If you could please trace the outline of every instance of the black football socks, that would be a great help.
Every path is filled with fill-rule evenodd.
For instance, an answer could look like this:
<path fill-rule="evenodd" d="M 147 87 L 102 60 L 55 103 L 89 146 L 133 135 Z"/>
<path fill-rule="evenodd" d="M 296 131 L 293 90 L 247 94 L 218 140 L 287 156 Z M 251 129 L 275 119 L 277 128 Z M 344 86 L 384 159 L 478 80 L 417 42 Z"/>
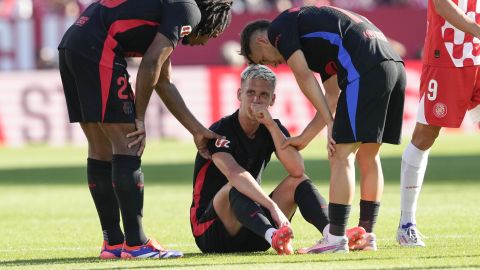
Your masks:
<path fill-rule="evenodd" d="M 236 189 L 232 187 L 229 193 L 229 197 L 230 205 L 236 217 L 241 224 L 245 227 L 253 232 L 259 236 L 263 238 L 267 230 L 274 227 L 270 222 L 262 208 L 258 205 L 252 200 L 240 192 Z"/>
<path fill-rule="evenodd" d="M 379 212 L 380 202 L 360 200 L 360 216 L 358 226 L 359 226 L 363 227 L 366 231 L 367 233 L 371 233 L 377 220 L 378 212 Z"/>
<path fill-rule="evenodd" d="M 103 232 L 103 239 L 110 245 L 116 245 L 124 242 L 124 236 L 120 227 L 120 215 L 119 208 L 112 184 L 112 167 L 111 162 L 97 160 L 89 158 L 87 160 L 87 176 L 89 189 L 97 210 Z"/>
<path fill-rule="evenodd" d="M 329 203 L 329 214 L 330 226 L 329 230 L 330 234 L 337 236 L 341 236 L 345 235 L 346 230 L 346 226 L 348 221 L 349 214 L 351 209 L 351 205 L 346 205 L 333 203 Z"/>
<path fill-rule="evenodd" d="M 328 205 L 325 200 L 320 194 L 316 188 L 313 184 L 311 180 L 307 179 L 299 184 L 296 189 L 294 195 L 294 199 L 302 215 L 306 221 L 312 224 L 323 234 L 323 230 L 329 222 L 328 215 Z"/>
<path fill-rule="evenodd" d="M 112 176 L 115 192 L 117 196 L 122 216 L 124 230 L 126 243 L 129 246 L 136 246 L 145 244 L 148 240 L 144 233 L 142 225 L 143 210 L 144 192 L 144 185 L 143 174 L 140 169 L 141 161 L 140 157 L 127 155 L 113 155 L 112 164 Z"/>

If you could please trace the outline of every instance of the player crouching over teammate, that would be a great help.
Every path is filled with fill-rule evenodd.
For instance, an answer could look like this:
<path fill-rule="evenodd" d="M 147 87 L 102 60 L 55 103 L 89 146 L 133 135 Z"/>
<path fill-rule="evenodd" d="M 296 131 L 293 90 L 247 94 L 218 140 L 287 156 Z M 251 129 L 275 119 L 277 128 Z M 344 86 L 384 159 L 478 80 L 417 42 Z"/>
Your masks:
<path fill-rule="evenodd" d="M 301 155 L 295 148 L 290 146 L 283 149 L 280 147 L 290 134 L 278 119 L 273 120 L 267 108 L 275 103 L 275 95 L 276 75 L 268 68 L 261 65 L 253 65 L 246 68 L 241 75 L 241 86 L 237 92 L 237 97 L 240 102 L 240 108 L 234 113 L 217 121 L 209 128 L 214 132 L 224 135 L 224 139 L 211 140 L 207 147 L 212 156 L 212 160 L 208 160 L 197 154 L 195 162 L 193 199 L 190 211 L 191 228 L 197 244 L 202 252 L 209 253 L 266 251 L 271 246 L 279 254 L 293 254 L 292 241 L 293 233 L 289 222 L 298 206 L 303 217 L 322 233 L 329 222 L 325 211 L 327 204 L 313 184 L 304 173 L 304 164 Z M 260 188 L 262 173 L 270 159 L 273 151 L 289 174 L 275 189 L 269 196 Z"/>
<path fill-rule="evenodd" d="M 166 249 L 145 235 L 142 224 L 144 195 L 144 182 L 141 170 L 141 155 L 145 146 L 145 133 L 144 118 L 147 105 L 154 88 L 167 107 L 181 124 L 192 134 L 199 152 L 206 155 L 206 144 L 209 139 L 222 137 L 204 127 L 189 111 L 176 87 L 171 81 L 171 55 L 179 41 L 189 45 L 203 45 L 211 38 L 219 36 L 227 26 L 231 18 L 230 11 L 232 0 L 197 0 L 169 1 L 147 0 L 102 0 L 93 2 L 66 32 L 59 46 L 59 66 L 67 104 L 70 122 L 79 122 L 88 141 L 87 177 L 90 190 L 100 220 L 104 241 L 100 254 L 101 259 L 126 258 L 174 258 L 183 256 L 182 252 Z M 127 63 L 124 56 L 142 56 L 136 79 L 135 98 L 128 78 Z M 123 229 L 120 225 L 120 215 L 123 223 Z"/>
<path fill-rule="evenodd" d="M 404 93 L 406 82 L 406 75 L 402 60 L 393 49 L 379 29 L 363 16 L 346 10 L 328 6 L 317 7 L 311 6 L 286 10 L 272 21 L 262 20 L 254 21 L 245 26 L 241 34 L 241 53 L 252 63 L 274 65 L 286 63 L 292 72 L 300 89 L 318 112 L 298 137 L 288 138 L 286 145 L 294 146 L 299 150 L 304 149 L 323 127 L 327 127 L 327 147 L 330 165 L 329 217 L 330 223 L 328 234 L 316 245 L 318 250 L 327 250 L 336 249 L 347 241 L 346 229 L 355 192 L 355 160 L 359 169 L 361 198 L 359 224 L 368 232 L 365 246 L 355 248 L 377 250 L 374 228 L 377 219 L 384 186 L 384 180 L 380 157 L 380 148 L 384 143 L 399 144 L 403 117 Z M 330 97 L 324 84 L 334 78 L 341 91 Z M 319 74 L 319 81 L 315 78 L 314 73 Z"/>

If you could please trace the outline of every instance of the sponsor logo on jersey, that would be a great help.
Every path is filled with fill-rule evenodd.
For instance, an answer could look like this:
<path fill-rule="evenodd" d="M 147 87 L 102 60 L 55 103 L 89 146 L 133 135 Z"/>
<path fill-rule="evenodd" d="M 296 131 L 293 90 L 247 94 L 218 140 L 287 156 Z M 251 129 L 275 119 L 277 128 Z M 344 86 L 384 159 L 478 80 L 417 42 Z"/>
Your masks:
<path fill-rule="evenodd" d="M 179 37 L 182 38 L 188 35 L 192 32 L 192 27 L 189 25 L 184 25 L 186 26 L 182 26 L 180 30 L 180 34 Z"/>
<path fill-rule="evenodd" d="M 438 118 L 442 118 L 446 116 L 447 112 L 447 106 L 445 104 L 441 103 L 436 103 L 433 108 L 433 111 L 434 115 Z"/>
<path fill-rule="evenodd" d="M 365 30 L 363 33 L 364 37 L 368 38 L 369 39 L 377 39 L 385 41 L 387 41 L 387 39 L 383 33 L 378 31 L 372 30 Z"/>
<path fill-rule="evenodd" d="M 229 145 L 230 141 L 226 139 L 217 139 L 215 143 L 215 146 L 218 148 L 229 148 Z"/>
<path fill-rule="evenodd" d="M 75 25 L 80 26 L 82 26 L 88 22 L 89 18 L 90 17 L 84 16 L 80 16 L 82 17 L 79 17 L 75 23 Z"/>

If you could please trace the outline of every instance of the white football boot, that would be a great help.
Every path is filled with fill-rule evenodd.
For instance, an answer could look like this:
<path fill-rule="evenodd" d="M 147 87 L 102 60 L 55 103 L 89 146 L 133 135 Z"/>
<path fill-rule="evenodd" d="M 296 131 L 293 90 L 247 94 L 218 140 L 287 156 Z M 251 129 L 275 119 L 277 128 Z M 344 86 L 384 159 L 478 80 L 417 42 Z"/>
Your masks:
<path fill-rule="evenodd" d="M 426 246 L 422 238 L 425 238 L 416 227 L 415 225 L 411 223 L 407 223 L 406 225 L 399 225 L 399 227 L 397 233 L 397 241 L 401 246 L 412 247 L 424 247 Z"/>
<path fill-rule="evenodd" d="M 349 253 L 349 248 L 348 244 L 349 240 L 345 235 L 338 240 L 333 240 L 330 238 L 339 238 L 333 236 L 329 233 L 324 234 L 324 238 L 314 245 L 312 247 L 299 249 L 297 252 L 300 254 L 305 254 L 328 253 Z"/>

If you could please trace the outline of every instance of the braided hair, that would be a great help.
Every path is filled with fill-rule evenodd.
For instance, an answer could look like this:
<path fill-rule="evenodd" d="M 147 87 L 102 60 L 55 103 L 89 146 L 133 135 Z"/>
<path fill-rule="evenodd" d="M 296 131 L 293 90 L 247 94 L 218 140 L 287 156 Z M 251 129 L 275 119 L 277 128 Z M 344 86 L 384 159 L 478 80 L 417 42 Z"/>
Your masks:
<path fill-rule="evenodd" d="M 231 12 L 230 12 L 233 0 L 196 0 L 197 5 L 201 12 L 201 20 L 197 27 L 197 35 L 210 35 L 218 34 L 222 33 L 231 21 Z"/>

